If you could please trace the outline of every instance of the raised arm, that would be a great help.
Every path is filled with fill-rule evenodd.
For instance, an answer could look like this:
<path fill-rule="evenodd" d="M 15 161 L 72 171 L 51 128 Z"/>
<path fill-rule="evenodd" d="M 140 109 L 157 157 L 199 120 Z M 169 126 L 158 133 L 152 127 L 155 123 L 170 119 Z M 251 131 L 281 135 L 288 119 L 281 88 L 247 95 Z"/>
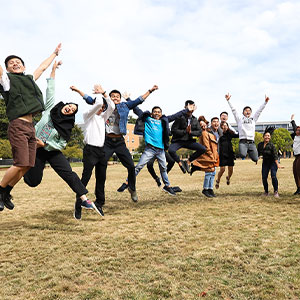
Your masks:
<path fill-rule="evenodd" d="M 231 97 L 231 96 L 229 93 L 225 95 L 225 99 L 227 100 L 229 105 L 231 109 L 235 119 L 237 123 L 239 123 L 239 119 L 240 119 L 236 109 L 233 106 L 230 101 Z"/>
<path fill-rule="evenodd" d="M 91 105 L 95 103 L 96 98 L 92 98 L 92 97 L 86 94 L 80 90 L 76 87 L 75 86 L 71 86 L 70 88 L 71 90 L 76 92 L 81 96 L 83 97 L 86 102 L 86 103 Z"/>
<path fill-rule="evenodd" d="M 269 96 L 268 98 L 265 94 L 265 100 L 264 105 L 263 103 L 260 107 L 255 113 L 253 117 L 254 120 L 257 121 L 261 113 L 265 107 L 266 105 L 269 101 Z"/>
<path fill-rule="evenodd" d="M 0 76 L 1 78 L 3 74 L 3 70 L 1 64 L 0 66 Z"/>
<path fill-rule="evenodd" d="M 296 135 L 296 131 L 297 127 L 296 123 L 294 119 L 294 114 L 292 114 L 291 117 L 291 122 L 293 129 L 293 130 Z"/>
<path fill-rule="evenodd" d="M 57 62 L 55 61 L 52 67 L 51 73 L 50 74 L 50 78 L 51 78 L 55 79 L 56 69 L 58 69 L 61 64 L 62 66 L 62 61 Z"/>
<path fill-rule="evenodd" d="M 61 42 L 56 48 L 52 54 L 40 64 L 40 66 L 34 71 L 33 76 L 34 80 L 37 80 L 42 74 L 49 66 L 55 58 L 55 57 L 59 55 L 59 53 L 61 50 Z"/>
<path fill-rule="evenodd" d="M 159 88 L 157 87 L 159 86 L 155 85 L 150 89 L 143 95 L 142 96 L 143 100 L 144 100 L 153 92 Z"/>

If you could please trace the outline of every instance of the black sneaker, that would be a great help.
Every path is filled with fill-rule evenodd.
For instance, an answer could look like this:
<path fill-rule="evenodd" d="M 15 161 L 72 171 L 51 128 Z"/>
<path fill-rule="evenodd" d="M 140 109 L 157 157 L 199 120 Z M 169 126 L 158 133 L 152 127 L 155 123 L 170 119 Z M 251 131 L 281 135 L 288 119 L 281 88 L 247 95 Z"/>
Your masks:
<path fill-rule="evenodd" d="M 176 186 L 172 187 L 172 188 L 175 193 L 180 192 L 182 192 L 182 190 L 179 186 Z"/>
<path fill-rule="evenodd" d="M 158 176 L 155 180 L 156 182 L 158 187 L 161 187 L 162 184 L 160 179 Z"/>
<path fill-rule="evenodd" d="M 190 166 L 186 160 L 184 161 L 182 161 L 182 163 L 187 173 L 191 174 L 191 170 Z"/>
<path fill-rule="evenodd" d="M 212 197 L 216 197 L 216 195 L 213 190 L 214 189 L 208 189 L 209 192 Z"/>
<path fill-rule="evenodd" d="M 295 195 L 299 195 L 300 193 L 300 188 L 297 188 L 297 191 L 293 194 Z"/>
<path fill-rule="evenodd" d="M 1 193 L 0 194 L 0 211 L 3 211 L 4 207 L 4 203 L 2 199 L 3 199 L 3 195 L 5 194 Z"/>
<path fill-rule="evenodd" d="M 168 193 L 173 196 L 177 195 L 176 194 L 176 193 L 173 189 L 172 187 L 164 185 L 166 186 L 163 187 L 163 191 L 167 192 Z"/>
<path fill-rule="evenodd" d="M 74 217 L 76 220 L 80 220 L 81 219 L 82 207 L 81 208 L 82 200 L 80 198 L 76 198 L 75 207 L 74 213 Z"/>
<path fill-rule="evenodd" d="M 203 189 L 202 192 L 206 197 L 210 198 L 214 197 L 209 193 L 208 189 Z"/>
<path fill-rule="evenodd" d="M 179 166 L 181 170 L 185 175 L 186 171 L 186 170 L 184 166 L 184 161 L 181 160 L 180 163 L 181 161 L 181 165 L 179 165 Z"/>
<path fill-rule="evenodd" d="M 103 217 L 104 217 L 104 213 L 102 209 L 102 206 L 98 204 L 95 200 L 95 202 L 92 202 L 92 206 L 93 205 L 96 212 Z"/>
<path fill-rule="evenodd" d="M 128 188 L 128 184 L 124 183 L 116 190 L 119 192 L 123 192 L 124 191 Z"/>
<path fill-rule="evenodd" d="M 3 201 L 4 205 L 7 209 L 12 210 L 14 209 L 14 205 L 11 200 L 14 198 L 9 194 L 8 195 L 4 194 Z"/>
<path fill-rule="evenodd" d="M 129 188 L 128 189 L 129 193 L 131 194 L 131 198 L 133 202 L 137 202 L 138 200 L 137 192 L 132 190 Z"/>

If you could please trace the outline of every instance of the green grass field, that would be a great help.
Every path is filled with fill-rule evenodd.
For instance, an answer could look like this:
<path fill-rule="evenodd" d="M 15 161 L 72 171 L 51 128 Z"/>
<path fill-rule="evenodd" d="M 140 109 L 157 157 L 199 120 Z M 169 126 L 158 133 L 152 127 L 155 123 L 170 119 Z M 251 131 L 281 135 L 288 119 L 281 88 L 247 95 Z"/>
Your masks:
<path fill-rule="evenodd" d="M 300 299 L 300 198 L 292 195 L 295 190 L 292 168 L 292 160 L 281 160 L 285 168 L 278 171 L 280 199 L 261 196 L 263 189 L 261 181 L 261 160 L 257 166 L 249 161 L 237 161 L 231 185 L 227 187 L 224 175 L 216 199 L 207 199 L 201 194 L 204 175 L 201 171 L 190 176 L 182 174 L 176 165 L 169 175 L 172 185 L 179 185 L 184 191 L 173 198 L 157 187 L 145 168 L 137 178 L 139 203 L 132 203 L 128 192 L 116 193 L 117 189 L 126 177 L 126 169 L 121 165 L 109 166 L 106 190 L 105 218 L 100 217 L 93 211 L 83 211 L 82 221 L 77 221 L 73 218 L 74 194 L 52 169 L 46 168 L 42 185 L 34 189 L 28 187 L 21 181 L 13 191 L 15 207 L 13 211 L 4 210 L 0 215 L 1 236 L 0 253 L 0 300 L 36 299 L 70 299 L 74 300 L 95 299 L 264 299 Z M 94 177 L 89 184 L 90 199 L 93 200 Z M 82 167 L 77 166 L 73 169 L 81 176 Z M 1 169 L 1 179 L 4 173 Z"/>

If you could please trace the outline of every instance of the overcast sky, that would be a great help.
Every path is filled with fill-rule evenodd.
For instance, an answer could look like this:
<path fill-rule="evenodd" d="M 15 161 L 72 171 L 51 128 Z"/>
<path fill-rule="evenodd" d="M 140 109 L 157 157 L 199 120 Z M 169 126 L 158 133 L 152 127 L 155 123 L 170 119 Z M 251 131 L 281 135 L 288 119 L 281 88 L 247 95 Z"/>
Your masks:
<path fill-rule="evenodd" d="M 141 109 L 150 109 L 155 105 L 161 106 L 164 114 L 171 114 L 183 108 L 184 100 L 191 99 L 197 103 L 196 117 L 202 114 L 208 119 L 219 114 L 223 110 L 231 111 L 223 95 L 229 91 L 232 95 L 232 102 L 239 111 L 248 104 L 255 111 L 263 102 L 266 93 L 271 99 L 258 121 L 278 121 L 289 120 L 292 113 L 296 114 L 296 118 L 300 124 L 300 105 L 298 100 L 300 95 L 300 40 L 300 2 L 296 0 L 287 1 L 265 0 L 173 0 L 108 0 L 63 0 L 33 0 L 29 1 L 12 0 L 1 1 L 0 52 L 0 63 L 4 68 L 4 59 L 11 54 L 21 56 L 25 62 L 27 73 L 32 73 L 45 58 L 49 56 L 59 42 L 62 42 L 62 51 L 59 58 L 64 62 L 62 66 L 57 72 L 56 101 L 71 101 L 82 104 L 76 118 L 79 124 L 82 120 L 82 113 L 86 106 L 80 96 L 70 91 L 69 86 L 74 85 L 91 95 L 93 83 L 99 83 L 108 91 L 115 89 L 130 92 L 134 99 L 145 92 L 155 84 L 159 85 L 159 90 L 155 92 L 141 105 Z M 44 93 L 50 68 L 37 82 Z M 234 122 L 234 118 L 230 112 L 229 121 Z"/>

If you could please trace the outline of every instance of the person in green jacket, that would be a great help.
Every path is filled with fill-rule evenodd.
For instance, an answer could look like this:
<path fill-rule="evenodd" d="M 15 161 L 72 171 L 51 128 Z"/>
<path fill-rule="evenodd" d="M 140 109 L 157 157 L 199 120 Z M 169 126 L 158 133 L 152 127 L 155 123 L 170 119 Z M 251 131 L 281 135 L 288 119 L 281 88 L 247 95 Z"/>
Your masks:
<path fill-rule="evenodd" d="M 5 207 L 10 210 L 14 209 L 14 205 L 11 201 L 12 197 L 10 193 L 15 185 L 30 168 L 34 166 L 35 162 L 36 145 L 35 130 L 32 121 L 33 115 L 44 110 L 44 106 L 42 93 L 35 82 L 49 66 L 61 50 L 61 44 L 59 44 L 51 55 L 45 60 L 41 64 L 31 76 L 24 73 L 25 69 L 24 61 L 19 57 L 15 55 L 8 56 L 5 60 L 6 74 L 0 65 L 0 92 L 4 99 L 6 106 L 6 114 L 9 120 L 8 131 L 8 138 L 11 145 L 13 158 L 13 165 L 6 172 L 0 183 L 0 212 Z"/>
<path fill-rule="evenodd" d="M 55 74 L 56 70 L 62 63 L 54 61 L 52 71 L 50 76 L 47 80 L 47 84 L 45 110 L 41 119 L 35 126 L 38 148 L 36 154 L 35 166 L 28 171 L 24 176 L 25 183 L 31 187 L 36 187 L 41 183 L 46 162 L 48 161 L 51 166 L 54 170 L 82 200 L 81 206 L 88 209 L 94 209 L 94 204 L 89 200 L 88 200 L 86 195 L 88 192 L 86 188 L 82 183 L 77 174 L 73 172 L 69 162 L 61 151 L 67 144 L 70 138 L 72 129 L 75 123 L 75 115 L 78 110 L 77 104 L 60 102 L 55 105 Z"/>

